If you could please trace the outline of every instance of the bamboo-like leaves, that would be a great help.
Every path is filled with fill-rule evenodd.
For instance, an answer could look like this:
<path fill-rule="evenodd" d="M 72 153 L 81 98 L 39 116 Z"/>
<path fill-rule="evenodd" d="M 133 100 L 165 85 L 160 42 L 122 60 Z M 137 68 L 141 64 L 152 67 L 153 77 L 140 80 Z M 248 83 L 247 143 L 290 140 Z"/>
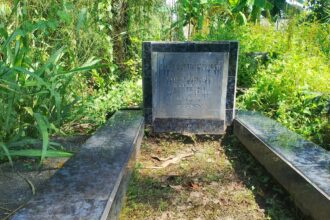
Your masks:
<path fill-rule="evenodd" d="M 80 67 L 65 71 L 60 62 L 61 59 L 66 52 L 64 46 L 51 54 L 45 63 L 36 65 L 26 58 L 29 47 L 25 38 L 28 34 L 21 27 L 9 34 L 5 28 L 1 26 L 0 37 L 4 40 L 0 46 L 0 109 L 2 113 L 0 115 L 0 146 L 1 156 L 6 156 L 12 164 L 12 156 L 35 156 L 40 157 L 41 163 L 46 157 L 53 156 L 67 156 L 72 155 L 61 152 L 49 151 L 48 148 L 50 144 L 49 139 L 49 132 L 57 130 L 63 121 L 64 114 L 76 103 L 76 99 L 70 100 L 65 96 L 66 90 L 72 79 L 74 74 L 79 73 L 100 67 L 98 66 L 99 60 L 92 58 Z M 42 146 L 41 150 L 32 150 L 26 149 L 36 140 L 25 136 L 32 130 L 33 137 L 39 136 L 42 140 Z M 44 27 L 40 22 L 28 28 L 32 32 Z M 38 134 L 33 130 L 38 130 Z"/>
<path fill-rule="evenodd" d="M 71 157 L 72 155 L 72 153 L 62 151 L 48 150 L 43 154 L 44 153 L 40 150 L 34 149 L 27 149 L 25 150 L 16 150 L 8 151 L 10 157 L 11 156 L 30 157 L 40 157 L 44 156 L 49 158 L 56 157 Z M 1 156 L 4 154 L 0 153 L 0 157 Z M 8 155 L 6 154 L 5 154 L 6 156 Z"/>
<path fill-rule="evenodd" d="M 39 131 L 42 137 L 42 149 L 40 157 L 40 164 L 45 159 L 47 152 L 49 144 L 49 138 L 48 127 L 46 121 L 47 120 L 45 117 L 38 113 L 35 113 L 34 116 L 37 122 L 38 128 Z"/>
<path fill-rule="evenodd" d="M 64 156 L 68 154 L 49 152 L 49 146 L 53 146 L 48 137 L 55 132 L 63 132 L 59 129 L 69 118 L 80 117 L 72 115 L 71 109 L 79 104 L 82 99 L 80 93 L 68 91 L 82 86 L 71 87 L 76 75 L 98 68 L 108 69 L 111 64 L 111 58 L 106 65 L 99 65 L 101 59 L 97 59 L 93 56 L 99 57 L 100 52 L 90 55 L 89 50 L 80 49 L 79 56 L 75 50 L 85 45 L 85 42 L 81 42 L 79 36 L 82 30 L 89 29 L 89 16 L 91 12 L 87 5 L 78 9 L 79 14 L 75 15 L 66 6 L 66 2 L 56 7 L 56 16 L 51 19 L 30 19 L 31 7 L 25 2 L 14 0 L 12 14 L 5 17 L 16 23 L 0 20 L 0 114 L 0 155 L 2 160 L 6 156 L 11 163 L 12 157 L 27 156 L 40 157 L 41 161 L 50 156 Z M 73 28 L 71 33 L 57 30 L 65 23 L 69 22 L 68 16 L 74 18 L 70 24 Z M 64 33 L 74 42 L 66 44 L 62 39 Z M 42 141 L 42 146 L 40 150 L 34 148 L 39 146 Z M 88 46 L 93 47 L 94 38 Z M 61 21 L 57 21 L 60 16 Z"/>
<path fill-rule="evenodd" d="M 245 13 L 239 12 L 238 16 L 239 14 L 239 23 L 242 25 L 246 25 L 247 23 L 247 19 L 245 15 L 243 14 Z"/>
<path fill-rule="evenodd" d="M 0 148 L 1 146 L 3 153 L 4 151 L 4 154 L 8 159 L 11 165 L 13 166 L 13 163 L 11 155 L 7 147 L 4 143 L 0 142 Z M 1 156 L 1 152 L 0 154 Z"/>

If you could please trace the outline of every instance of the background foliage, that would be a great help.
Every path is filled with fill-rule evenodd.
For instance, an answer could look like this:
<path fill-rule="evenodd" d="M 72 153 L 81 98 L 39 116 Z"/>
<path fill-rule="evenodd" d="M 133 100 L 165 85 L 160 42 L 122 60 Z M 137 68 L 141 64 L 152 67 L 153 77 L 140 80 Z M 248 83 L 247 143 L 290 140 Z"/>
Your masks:
<path fill-rule="evenodd" d="M 171 1 L 153 0 L 147 1 L 135 0 L 51 0 L 46 2 L 38 0 L 0 1 L 0 159 L 12 159 L 10 155 L 37 156 L 42 158 L 57 155 L 48 149 L 58 149 L 58 146 L 50 141 L 51 135 L 66 135 L 79 132 L 87 133 L 106 121 L 106 116 L 120 108 L 141 105 L 141 43 L 145 40 L 204 40 L 208 41 L 229 40 L 240 40 L 238 104 L 240 108 L 261 111 L 299 133 L 328 149 L 330 128 L 329 124 L 330 34 L 329 4 L 327 0 L 306 0 L 306 5 L 310 10 L 301 10 L 287 5 L 285 1 L 263 0 L 183 0 Z"/>
<path fill-rule="evenodd" d="M 0 141 L 2 149 L 0 158 L 6 156 L 10 159 L 10 155 L 17 155 L 17 151 L 22 152 L 27 149 L 35 149 L 33 153 L 29 152 L 26 156 L 41 156 L 42 160 L 47 154 L 47 148 L 56 146 L 48 139 L 51 134 L 69 134 L 75 132 L 87 132 L 105 121 L 106 114 L 124 106 L 135 105 L 141 101 L 140 92 L 136 92 L 141 87 L 136 78 L 123 79 L 115 73 L 117 66 L 113 61 L 112 19 L 111 1 L 107 0 L 97 1 L 88 0 L 70 1 L 53 1 L 42 2 L 37 0 L 25 1 L 5 1 L 0 3 L 0 105 L 1 110 L 0 119 Z M 41 151 L 36 147 L 40 145 L 39 139 L 43 139 Z"/>
<path fill-rule="evenodd" d="M 327 149 L 330 149 L 330 125 L 329 121 L 330 113 L 330 27 L 325 7 L 320 11 L 320 4 L 326 5 L 326 1 L 319 1 L 310 5 L 312 12 L 301 11 L 277 1 L 275 5 L 272 1 L 262 1 L 270 7 L 259 5 L 258 1 L 250 1 L 259 6 L 265 18 L 258 21 L 254 20 L 253 9 L 256 5 L 248 6 L 249 10 L 242 8 L 239 12 L 236 5 L 231 10 L 233 20 L 221 18 L 216 22 L 210 24 L 208 32 L 196 30 L 192 38 L 196 40 L 240 40 L 240 46 L 238 81 L 238 107 L 244 109 L 260 111 L 284 124 L 288 128 L 297 132 Z M 247 19 L 243 22 L 237 20 L 242 12 Z M 237 5 L 244 4 L 248 1 L 235 1 Z M 234 6 L 228 1 L 226 8 Z M 273 23 L 274 19 L 278 22 Z M 207 1 L 207 3 L 215 1 Z M 273 11 L 273 13 L 266 12 Z"/>

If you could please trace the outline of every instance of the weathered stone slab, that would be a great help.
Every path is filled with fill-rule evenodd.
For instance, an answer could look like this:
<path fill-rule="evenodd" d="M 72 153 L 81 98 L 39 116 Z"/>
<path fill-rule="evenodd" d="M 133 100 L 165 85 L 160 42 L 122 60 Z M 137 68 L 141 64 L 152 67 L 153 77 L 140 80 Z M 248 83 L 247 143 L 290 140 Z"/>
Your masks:
<path fill-rule="evenodd" d="M 83 146 L 80 152 L 68 161 L 24 208 L 17 213 L 13 218 L 18 220 L 25 219 L 86 219 L 117 219 L 121 205 L 121 201 L 126 190 L 128 179 L 134 165 L 136 153 L 139 149 L 142 140 L 144 127 L 143 118 L 140 111 L 122 111 L 116 113 L 108 122 L 105 126 L 96 132 Z"/>
<path fill-rule="evenodd" d="M 200 52 L 202 53 L 184 53 L 180 52 L 176 53 L 170 52 L 152 52 L 152 70 L 153 86 L 153 108 L 154 118 L 174 118 L 213 119 L 225 120 L 225 100 L 227 83 L 228 63 L 228 53 Z M 212 91 L 217 91 L 217 94 L 212 93 Z"/>
<path fill-rule="evenodd" d="M 280 124 L 273 120 L 254 112 L 239 112 L 234 122 L 234 133 L 254 156 L 288 191 L 292 196 L 295 203 L 306 215 L 310 215 L 315 219 L 329 219 L 330 213 L 330 152 L 309 141 L 304 140 L 301 136 L 287 129 Z"/>
<path fill-rule="evenodd" d="M 186 133 L 209 134 L 219 134 L 224 133 L 226 126 L 231 124 L 234 116 L 237 64 L 238 42 L 228 41 L 223 42 L 201 43 L 200 42 L 172 43 L 145 42 L 143 45 L 143 76 L 144 98 L 144 109 L 146 122 L 152 125 L 155 132 L 171 132 Z"/>

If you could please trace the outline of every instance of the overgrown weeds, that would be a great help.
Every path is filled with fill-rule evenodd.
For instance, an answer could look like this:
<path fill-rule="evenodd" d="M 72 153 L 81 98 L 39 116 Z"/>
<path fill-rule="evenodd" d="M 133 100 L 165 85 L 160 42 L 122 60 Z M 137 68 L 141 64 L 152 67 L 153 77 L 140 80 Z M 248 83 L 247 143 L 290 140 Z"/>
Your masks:
<path fill-rule="evenodd" d="M 49 141 L 49 137 L 54 134 L 64 135 L 76 132 L 90 132 L 97 126 L 105 122 L 107 112 L 115 111 L 123 106 L 138 105 L 141 99 L 141 86 L 138 81 L 138 77 L 121 82 L 119 76 L 114 74 L 116 66 L 113 62 L 112 40 L 110 36 L 111 0 L 93 1 L 89 0 L 69 1 L 59 1 L 53 0 L 46 3 L 38 0 L 26 1 L 0 1 L 0 124 L 0 160 L 7 159 L 12 162 L 12 157 L 21 156 L 35 156 L 40 157 L 41 161 L 48 156 L 55 156 L 55 152 L 46 152 L 49 148 L 58 150 L 58 145 Z M 83 124 L 77 129 L 69 125 L 74 124 Z M 41 150 L 37 148 L 40 139 L 42 139 Z M 63 152 L 58 152 L 58 156 L 64 156 Z"/>
<path fill-rule="evenodd" d="M 329 150 L 330 148 L 329 133 L 330 121 L 330 88 L 329 84 L 330 74 L 330 24 L 324 24 L 305 22 L 300 19 L 292 19 L 287 25 L 277 30 L 274 25 L 270 24 L 268 26 L 257 24 L 249 24 L 245 26 L 231 25 L 224 26 L 215 33 L 205 36 L 195 36 L 199 40 L 240 40 L 240 49 L 238 75 L 238 107 L 244 109 L 260 111 L 269 116 L 276 119 L 290 129 L 301 134 L 306 138 L 311 140 Z"/>

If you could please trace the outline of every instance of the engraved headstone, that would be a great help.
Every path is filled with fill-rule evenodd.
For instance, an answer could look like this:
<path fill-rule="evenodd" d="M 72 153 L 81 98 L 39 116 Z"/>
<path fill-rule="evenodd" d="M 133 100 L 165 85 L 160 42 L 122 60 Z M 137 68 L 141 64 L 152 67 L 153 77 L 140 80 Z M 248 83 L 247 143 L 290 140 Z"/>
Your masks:
<path fill-rule="evenodd" d="M 202 43 L 196 42 L 178 43 L 144 42 L 143 47 L 143 81 L 145 118 L 147 123 L 151 124 L 155 132 L 170 132 L 204 134 L 220 134 L 224 133 L 227 126 L 231 124 L 234 114 L 237 67 L 238 42 L 234 41 L 224 41 L 226 42 Z"/>

